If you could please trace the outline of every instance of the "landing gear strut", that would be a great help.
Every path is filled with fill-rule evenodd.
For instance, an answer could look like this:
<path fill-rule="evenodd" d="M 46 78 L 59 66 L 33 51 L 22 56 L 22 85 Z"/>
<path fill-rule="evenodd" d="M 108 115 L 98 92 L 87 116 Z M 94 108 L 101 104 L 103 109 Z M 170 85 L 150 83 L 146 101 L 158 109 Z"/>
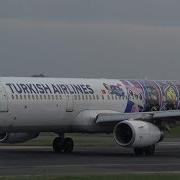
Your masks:
<path fill-rule="evenodd" d="M 70 138 L 64 138 L 64 134 L 63 136 L 57 137 L 54 139 L 53 144 L 53 148 L 54 152 L 59 153 L 63 153 L 61 152 L 67 153 L 71 153 L 73 151 L 74 145 L 73 140 Z"/>
<path fill-rule="evenodd" d="M 136 156 L 141 156 L 145 155 L 146 156 L 150 156 L 154 155 L 155 151 L 155 145 L 151 145 L 151 146 L 139 148 L 134 148 L 134 152 Z"/>

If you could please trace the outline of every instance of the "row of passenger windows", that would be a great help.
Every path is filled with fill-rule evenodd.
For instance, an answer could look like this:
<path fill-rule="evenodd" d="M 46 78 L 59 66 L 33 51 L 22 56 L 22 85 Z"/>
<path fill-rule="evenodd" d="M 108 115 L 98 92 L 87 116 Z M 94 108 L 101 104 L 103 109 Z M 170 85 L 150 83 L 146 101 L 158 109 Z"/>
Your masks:
<path fill-rule="evenodd" d="M 62 100 L 62 95 L 29 95 L 31 94 L 25 95 L 19 95 L 15 94 L 17 95 L 12 95 L 12 100 L 40 100 Z M 129 99 L 127 98 L 129 97 L 125 96 L 120 97 L 122 96 L 110 95 L 101 95 L 103 96 L 97 95 L 74 95 L 74 100 L 101 100 L 99 99 L 106 100 L 104 99 L 113 100 L 120 100 Z"/>
<path fill-rule="evenodd" d="M 106 99 L 111 100 L 116 100 L 125 99 L 125 97 L 122 97 L 114 95 L 101 95 L 103 96 L 95 95 L 75 95 L 74 98 L 76 100 L 97 100 L 102 99 L 102 100 Z"/>
<path fill-rule="evenodd" d="M 12 99 L 14 100 L 15 99 L 19 100 L 17 99 L 24 100 L 56 100 L 54 99 L 58 100 L 61 100 L 62 98 L 62 96 L 60 95 L 29 95 L 31 94 L 27 95 L 19 95 L 15 94 L 17 95 L 12 95 Z"/>

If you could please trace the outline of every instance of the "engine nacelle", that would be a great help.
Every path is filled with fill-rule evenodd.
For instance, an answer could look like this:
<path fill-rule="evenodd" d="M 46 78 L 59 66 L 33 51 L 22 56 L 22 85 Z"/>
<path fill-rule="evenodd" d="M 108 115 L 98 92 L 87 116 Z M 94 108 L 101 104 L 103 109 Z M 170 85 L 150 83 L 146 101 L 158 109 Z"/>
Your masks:
<path fill-rule="evenodd" d="M 25 132 L 11 133 L 3 132 L 5 133 L 0 133 L 0 143 L 11 143 L 9 144 L 18 143 L 22 143 L 37 137 L 39 136 L 39 133 L 31 133 Z"/>
<path fill-rule="evenodd" d="M 158 127 L 151 123 L 142 121 L 132 120 L 126 120 L 128 121 L 124 121 L 117 124 L 114 129 L 114 138 L 117 144 L 123 147 L 144 147 L 152 145 L 157 143 L 163 139 L 163 134 L 159 129 Z"/>

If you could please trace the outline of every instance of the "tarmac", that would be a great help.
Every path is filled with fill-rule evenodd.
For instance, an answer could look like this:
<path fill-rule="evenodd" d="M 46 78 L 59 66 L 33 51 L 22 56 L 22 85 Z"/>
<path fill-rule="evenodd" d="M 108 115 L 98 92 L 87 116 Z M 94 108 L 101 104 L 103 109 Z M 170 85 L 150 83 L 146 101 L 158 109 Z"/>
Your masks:
<path fill-rule="evenodd" d="M 123 149 L 118 146 L 108 147 L 75 147 L 74 153 L 68 154 L 56 154 L 52 151 L 52 147 L 22 146 L 0 146 L 0 176 L 33 175 L 81 175 L 86 174 L 90 175 L 107 174 L 134 173 L 176 173 L 176 172 L 180 173 L 180 139 L 173 142 L 164 142 L 157 146 L 155 155 L 150 157 L 135 157 L 131 149 Z"/>

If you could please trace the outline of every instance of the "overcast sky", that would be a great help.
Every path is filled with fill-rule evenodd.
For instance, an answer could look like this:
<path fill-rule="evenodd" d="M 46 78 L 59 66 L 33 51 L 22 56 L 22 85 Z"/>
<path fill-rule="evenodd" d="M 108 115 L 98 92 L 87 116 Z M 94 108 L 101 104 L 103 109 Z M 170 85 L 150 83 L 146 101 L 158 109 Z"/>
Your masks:
<path fill-rule="evenodd" d="M 180 79 L 180 0 L 0 0 L 0 75 L 7 76 L 28 76 L 34 74 L 44 73 L 48 76 L 57 77 L 65 77 L 124 78 L 173 79 Z"/>

